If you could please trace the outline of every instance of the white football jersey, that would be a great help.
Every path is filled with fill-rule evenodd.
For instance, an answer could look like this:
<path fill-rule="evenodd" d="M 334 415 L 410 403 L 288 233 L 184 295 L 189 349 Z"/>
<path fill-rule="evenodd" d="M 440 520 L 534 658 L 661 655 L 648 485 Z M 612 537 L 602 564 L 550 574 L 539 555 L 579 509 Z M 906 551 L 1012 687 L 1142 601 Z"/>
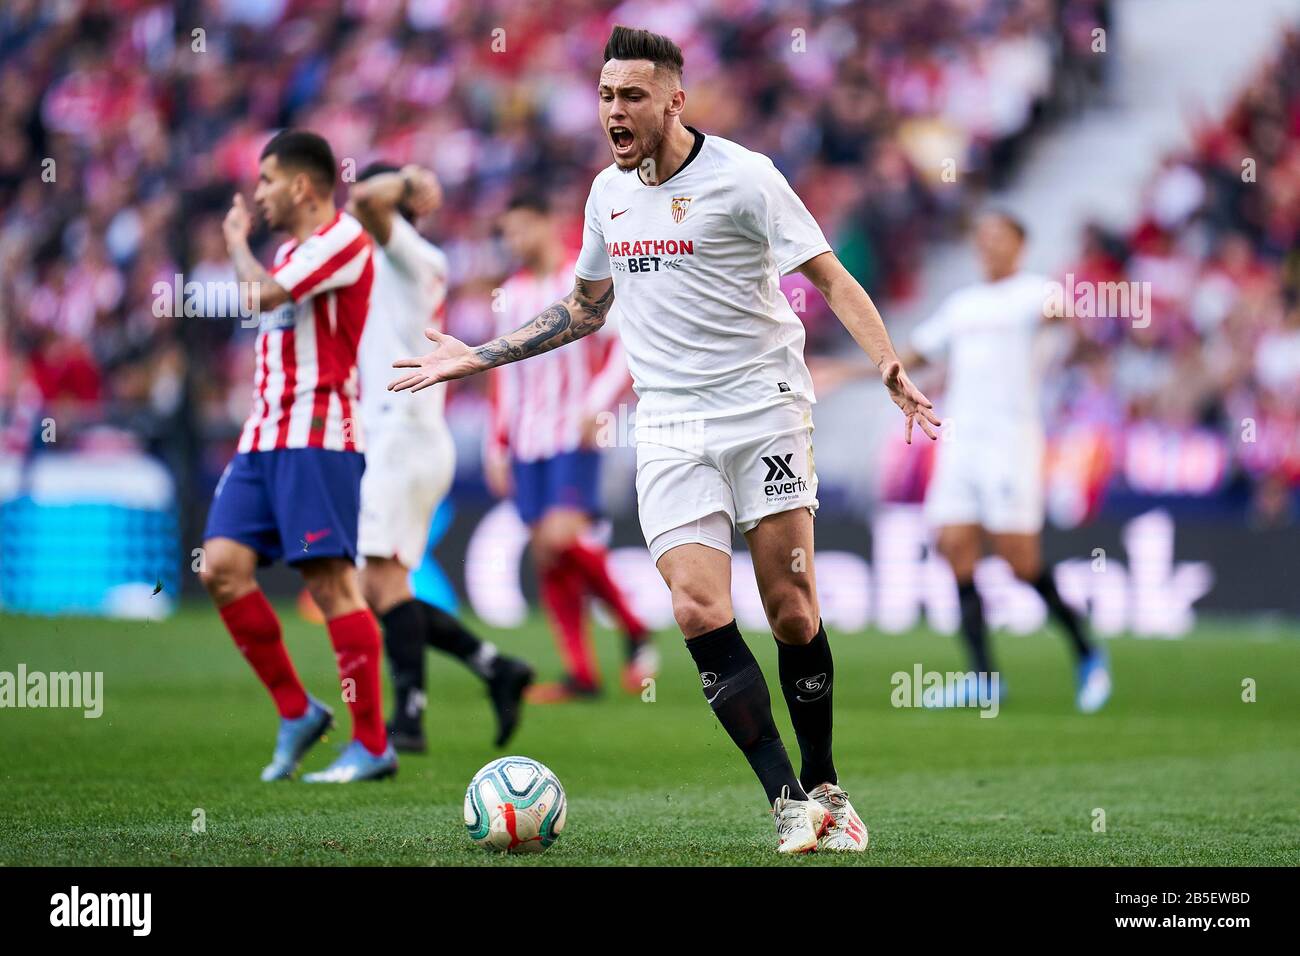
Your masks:
<path fill-rule="evenodd" d="M 659 186 L 646 186 L 635 169 L 625 173 L 613 164 L 595 177 L 586 206 L 583 244 L 575 275 L 590 280 L 612 277 L 621 318 L 620 333 L 638 399 L 638 421 L 641 426 L 741 414 L 800 398 L 814 402 L 811 380 L 803 358 L 804 328 L 779 288 L 779 278 L 830 248 L 816 222 L 770 159 L 717 136 L 703 136 L 695 131 L 697 147 L 683 167 Z"/>
<path fill-rule="evenodd" d="M 426 354 L 433 347 L 423 333 L 428 326 L 443 329 L 442 307 L 446 294 L 448 268 L 445 254 L 426 239 L 402 216 L 394 213 L 388 244 L 381 246 L 375 242 L 375 268 L 369 315 L 363 333 L 358 356 L 363 421 L 367 429 L 374 429 L 383 417 L 398 415 L 404 420 L 435 424 L 442 419 L 446 388 L 445 382 L 411 395 L 388 392 L 387 385 L 400 374 L 391 366 L 395 359 Z"/>
<path fill-rule="evenodd" d="M 941 305 L 935 314 L 916 327 L 910 340 L 914 349 L 931 361 L 947 360 L 947 386 L 941 416 L 956 423 L 957 430 L 1002 431 L 1026 429 L 1035 432 L 1042 430 L 1040 399 L 1041 361 L 1035 347 L 1038 332 L 1042 326 L 1050 281 L 1042 275 L 1018 273 L 998 281 L 980 283 L 955 291 Z"/>

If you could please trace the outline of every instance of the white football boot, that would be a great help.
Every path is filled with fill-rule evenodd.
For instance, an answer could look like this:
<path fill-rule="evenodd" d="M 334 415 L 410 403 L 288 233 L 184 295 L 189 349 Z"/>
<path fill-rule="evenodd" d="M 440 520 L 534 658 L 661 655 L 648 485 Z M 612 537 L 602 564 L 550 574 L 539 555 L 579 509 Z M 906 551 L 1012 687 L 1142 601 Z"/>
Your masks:
<path fill-rule="evenodd" d="M 866 850 L 869 838 L 868 829 L 850 803 L 846 792 L 835 784 L 827 782 L 809 791 L 809 797 L 827 811 L 833 820 L 833 827 L 819 840 L 818 849 L 841 852 L 862 852 Z"/>
<path fill-rule="evenodd" d="M 778 838 L 777 853 L 802 854 L 817 849 L 819 841 L 833 824 L 833 817 L 820 803 L 811 799 L 804 801 L 789 799 L 789 787 L 784 787 L 779 797 L 774 801 L 773 808 Z"/>

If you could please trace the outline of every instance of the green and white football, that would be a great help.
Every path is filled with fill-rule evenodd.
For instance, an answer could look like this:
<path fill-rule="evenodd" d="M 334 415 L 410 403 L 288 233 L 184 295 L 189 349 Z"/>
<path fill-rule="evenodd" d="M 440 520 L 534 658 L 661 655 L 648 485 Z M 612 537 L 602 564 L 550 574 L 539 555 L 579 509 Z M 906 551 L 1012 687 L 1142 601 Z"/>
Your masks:
<path fill-rule="evenodd" d="M 540 852 L 550 847 L 561 833 L 566 821 L 567 803 L 565 792 L 557 777 L 544 765 L 533 759 L 521 756 L 509 756 L 492 761 L 475 774 L 468 787 L 464 804 L 464 820 L 471 839 L 488 850 L 517 853 Z"/>

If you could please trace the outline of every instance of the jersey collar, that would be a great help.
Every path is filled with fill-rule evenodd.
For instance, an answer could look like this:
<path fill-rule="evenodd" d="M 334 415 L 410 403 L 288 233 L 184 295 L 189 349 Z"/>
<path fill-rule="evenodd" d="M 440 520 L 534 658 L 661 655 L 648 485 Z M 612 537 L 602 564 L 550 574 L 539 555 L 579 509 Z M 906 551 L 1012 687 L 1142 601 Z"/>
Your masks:
<path fill-rule="evenodd" d="M 343 209 L 337 207 L 334 217 L 321 225 L 311 235 L 316 236 L 321 235 L 335 225 L 340 221 Z M 290 254 L 299 247 L 300 243 L 296 238 L 290 238 L 287 255 Z"/>
<path fill-rule="evenodd" d="M 679 168 L 668 178 L 653 186 L 644 182 L 641 178 L 640 168 L 635 171 L 639 182 L 648 188 L 659 188 L 682 173 L 696 157 L 701 150 L 706 138 L 704 134 L 694 127 L 688 126 L 686 128 L 694 135 L 694 143 L 690 152 Z"/>

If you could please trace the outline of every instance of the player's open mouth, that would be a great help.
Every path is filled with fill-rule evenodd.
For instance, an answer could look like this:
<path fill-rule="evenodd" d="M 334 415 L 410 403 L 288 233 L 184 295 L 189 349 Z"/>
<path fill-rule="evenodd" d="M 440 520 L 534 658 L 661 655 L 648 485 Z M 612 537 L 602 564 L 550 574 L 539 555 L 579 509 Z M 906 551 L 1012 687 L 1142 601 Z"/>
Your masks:
<path fill-rule="evenodd" d="M 631 149 L 634 143 L 635 138 L 631 130 L 623 126 L 613 126 L 609 128 L 610 138 L 616 153 L 620 155 L 626 155 Z"/>

